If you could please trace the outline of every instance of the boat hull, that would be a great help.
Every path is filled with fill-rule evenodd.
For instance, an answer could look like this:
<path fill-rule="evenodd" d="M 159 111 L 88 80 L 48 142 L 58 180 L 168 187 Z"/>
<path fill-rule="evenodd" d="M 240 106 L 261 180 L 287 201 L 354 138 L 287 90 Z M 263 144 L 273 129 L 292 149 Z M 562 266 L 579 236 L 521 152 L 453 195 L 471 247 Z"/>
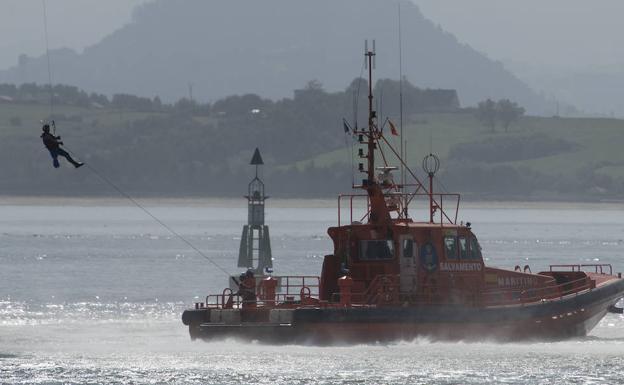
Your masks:
<path fill-rule="evenodd" d="M 438 305 L 399 307 L 302 308 L 293 310 L 291 323 L 243 322 L 228 324 L 214 322 L 188 321 L 189 329 L 192 338 L 212 339 L 237 338 L 273 343 L 332 344 L 341 344 L 407 340 L 423 337 L 435 340 L 467 341 L 484 340 L 506 341 L 559 340 L 584 336 L 604 317 L 610 307 L 615 305 L 624 294 L 624 280 L 616 280 L 596 289 L 559 299 L 522 305 L 487 307 L 473 307 L 458 305 Z"/>

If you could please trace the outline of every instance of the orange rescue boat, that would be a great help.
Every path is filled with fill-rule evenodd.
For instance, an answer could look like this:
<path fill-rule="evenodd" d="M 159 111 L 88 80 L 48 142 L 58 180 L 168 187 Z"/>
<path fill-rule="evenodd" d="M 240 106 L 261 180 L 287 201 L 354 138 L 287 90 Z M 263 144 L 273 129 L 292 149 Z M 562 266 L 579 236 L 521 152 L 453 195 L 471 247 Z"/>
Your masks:
<path fill-rule="evenodd" d="M 357 187 L 365 193 L 340 196 L 338 200 L 338 225 L 327 230 L 334 244 L 334 254 L 325 256 L 320 277 L 312 276 L 254 277 L 246 276 L 243 289 L 236 293 L 227 288 L 220 294 L 208 295 L 205 301 L 184 312 L 182 318 L 192 338 L 215 339 L 234 337 L 276 343 L 299 343 L 330 344 L 388 341 L 421 337 L 448 340 L 556 340 L 586 335 L 608 311 L 622 311 L 614 306 L 624 295 L 624 281 L 619 273 L 615 276 L 610 265 L 552 265 L 548 271 L 532 273 L 528 266 L 513 271 L 485 266 L 478 241 L 469 224 L 457 223 L 460 194 L 433 193 L 433 180 L 439 165 L 439 159 L 430 153 L 422 163 L 428 178 L 428 186 L 420 182 L 384 135 L 373 109 L 372 68 L 373 51 L 365 50 L 369 71 L 369 115 L 367 128 L 352 131 L 364 148 L 358 154 L 364 161 L 358 168 L 367 176 Z M 383 150 L 393 153 L 402 168 L 413 179 L 413 183 L 395 183 L 391 173 L 398 168 L 389 165 Z M 416 222 L 409 216 L 410 206 L 418 203 L 429 209 L 426 221 Z M 382 156 L 383 166 L 375 167 L 376 152 Z M 363 209 L 363 217 L 353 217 L 358 207 Z M 346 224 L 343 216 L 346 211 L 350 215 Z"/>

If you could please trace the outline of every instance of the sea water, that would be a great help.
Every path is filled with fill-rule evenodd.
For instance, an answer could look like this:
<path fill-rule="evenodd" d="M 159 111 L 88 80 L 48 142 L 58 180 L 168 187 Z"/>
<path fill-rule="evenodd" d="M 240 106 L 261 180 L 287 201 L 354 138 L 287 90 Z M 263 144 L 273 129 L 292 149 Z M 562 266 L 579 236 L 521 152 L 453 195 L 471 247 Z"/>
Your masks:
<path fill-rule="evenodd" d="M 446 343 L 433 342 L 425 339 L 343 347 L 275 346 L 231 340 L 213 343 L 191 340 L 179 317 L 185 308 L 226 287 L 226 274 L 135 206 L 121 202 L 97 201 L 74 203 L 70 201 L 16 202 L 6 199 L 0 207 L 0 384 L 572 384 L 624 384 L 624 316 L 609 313 L 587 337 L 560 342 L 502 344 L 489 341 Z M 460 219 L 470 222 L 481 243 L 487 265 L 509 268 L 529 265 L 534 273 L 548 268 L 551 263 L 611 263 L 616 271 L 624 271 L 624 218 L 622 207 L 614 205 L 566 206 L 496 204 L 471 206 L 460 212 Z M 178 201 L 156 202 L 143 202 L 148 211 L 197 248 L 212 261 L 233 275 L 241 270 L 236 265 L 241 230 L 247 216 L 246 208 L 237 201 Z M 323 256 L 333 250 L 325 229 L 336 223 L 337 215 L 332 202 L 274 202 L 267 207 L 276 274 L 318 275 Z"/>

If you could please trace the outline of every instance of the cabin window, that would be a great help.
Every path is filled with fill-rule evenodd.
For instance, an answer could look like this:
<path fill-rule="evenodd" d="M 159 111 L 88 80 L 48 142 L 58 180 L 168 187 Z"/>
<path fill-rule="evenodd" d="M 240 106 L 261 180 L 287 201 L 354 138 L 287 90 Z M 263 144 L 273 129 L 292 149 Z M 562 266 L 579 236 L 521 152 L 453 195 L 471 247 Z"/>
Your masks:
<path fill-rule="evenodd" d="M 406 258 L 412 258 L 417 257 L 417 252 L 418 248 L 413 239 L 404 239 L 403 238 L 401 252 L 402 250 L 402 256 Z"/>
<path fill-rule="evenodd" d="M 394 258 L 394 244 L 392 240 L 361 240 L 360 243 L 360 248 L 359 259 L 364 261 L 381 260 L 386 260 Z"/>
<path fill-rule="evenodd" d="M 466 237 L 460 237 L 458 238 L 460 259 L 469 259 L 470 257 L 469 251 L 468 248 L 468 243 Z"/>
<path fill-rule="evenodd" d="M 475 237 L 471 237 L 470 254 L 471 258 L 474 259 L 481 259 L 482 257 L 481 251 L 481 247 Z"/>
<path fill-rule="evenodd" d="M 457 239 L 458 238 L 449 236 L 444 238 L 445 252 L 446 258 L 449 259 L 456 259 L 458 254 L 457 251 Z"/>

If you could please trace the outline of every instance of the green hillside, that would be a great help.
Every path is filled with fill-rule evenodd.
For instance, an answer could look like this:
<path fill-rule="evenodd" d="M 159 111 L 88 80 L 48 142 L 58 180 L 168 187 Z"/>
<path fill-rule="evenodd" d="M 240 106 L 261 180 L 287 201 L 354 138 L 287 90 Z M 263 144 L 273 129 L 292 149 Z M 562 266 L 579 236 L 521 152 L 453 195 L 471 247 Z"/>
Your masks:
<path fill-rule="evenodd" d="M 494 168 L 511 168 L 521 175 L 530 176 L 532 194 L 535 198 L 552 196 L 557 193 L 564 193 L 563 198 L 577 198 L 594 191 L 618 200 L 624 184 L 624 120 L 599 118 L 523 117 L 505 132 L 499 125 L 493 132 L 480 123 L 471 112 L 440 114 L 419 114 L 411 116 L 403 125 L 406 143 L 406 158 L 410 166 L 420 176 L 424 175 L 420 167 L 423 157 L 432 151 L 439 156 L 442 162 L 442 169 L 439 176 L 448 185 L 464 191 L 466 186 L 455 179 L 456 174 L 451 168 L 456 167 L 464 170 L 468 165 L 485 173 Z M 329 168 L 350 167 L 351 150 L 339 149 L 297 162 L 294 166 L 301 169 L 312 166 Z M 545 153 L 529 155 L 520 159 L 516 159 L 502 148 L 497 155 L 497 147 L 502 145 L 516 149 L 522 145 L 526 146 L 532 137 L 536 143 L 562 143 L 567 148 L 549 151 L 546 145 Z M 458 159 L 455 149 L 476 144 L 476 150 L 494 152 L 496 159 L 482 160 L 470 158 Z M 400 148 L 398 140 L 387 132 L 386 136 L 390 139 L 396 149 Z M 558 191 L 556 185 L 569 186 L 568 190 Z M 471 188 L 469 192 L 484 193 L 489 191 Z M 395 165 L 399 163 L 391 156 L 389 163 Z"/>
<path fill-rule="evenodd" d="M 173 105 L 149 104 L 139 108 L 145 100 L 119 98 L 103 105 L 91 102 L 80 105 L 54 105 L 54 115 L 58 129 L 68 149 L 127 191 L 137 194 L 167 196 L 195 195 L 208 196 L 228 196 L 234 191 L 244 191 L 251 171 L 248 162 L 254 147 L 260 147 L 266 163 L 264 174 L 272 196 L 328 196 L 349 190 L 351 182 L 360 178 L 352 169 L 357 167 L 357 143 L 342 131 L 341 116 L 348 116 L 351 103 L 350 91 L 331 93 L 312 87 L 295 92 L 295 97 L 274 102 L 254 95 L 236 96 L 217 101 L 212 105 L 196 105 L 183 100 Z M 417 113 L 412 111 L 405 120 L 406 158 L 419 177 L 425 176 L 420 167 L 423 157 L 431 151 L 441 157 L 442 167 L 437 177 L 447 189 L 463 193 L 473 199 L 518 199 L 619 200 L 624 194 L 624 120 L 611 119 L 522 117 L 505 131 L 500 125 L 493 131 L 482 124 L 471 110 L 442 113 Z M 40 142 L 40 120 L 48 116 L 50 109 L 44 102 L 14 102 L 0 102 L 0 160 L 5 166 L 0 171 L 1 194 L 52 195 L 109 195 L 116 194 L 97 177 L 83 170 L 77 172 L 65 164 L 58 170 L 52 169 L 50 158 Z M 398 140 L 386 129 L 387 138 L 398 148 Z M 127 99 L 137 104 L 126 106 L 118 101 Z M 397 165 L 396 159 L 389 155 L 388 164 Z"/>

